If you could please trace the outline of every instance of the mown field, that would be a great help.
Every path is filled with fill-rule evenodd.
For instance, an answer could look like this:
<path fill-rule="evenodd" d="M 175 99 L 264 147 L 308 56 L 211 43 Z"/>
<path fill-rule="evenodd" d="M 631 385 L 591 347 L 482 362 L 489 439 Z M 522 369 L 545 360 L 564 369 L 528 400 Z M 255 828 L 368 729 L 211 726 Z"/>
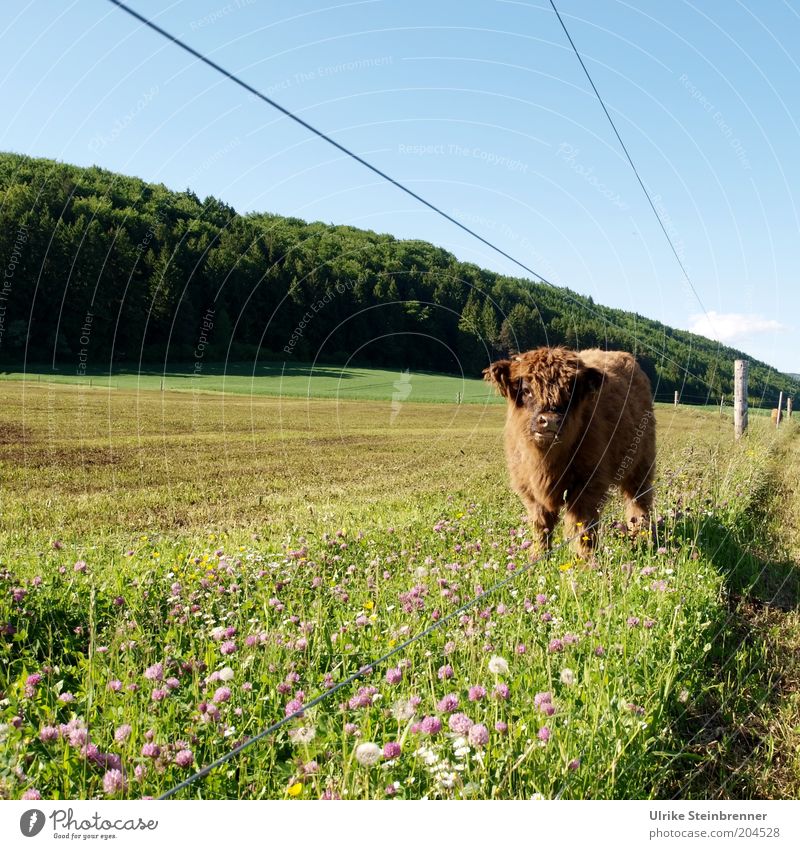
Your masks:
<path fill-rule="evenodd" d="M 743 633 L 742 604 L 796 606 L 795 563 L 776 543 L 775 515 L 768 510 L 776 472 L 794 447 L 794 422 L 776 432 L 756 417 L 746 440 L 734 445 L 729 421 L 712 410 L 659 407 L 658 534 L 651 544 L 632 544 L 613 528 L 620 506 L 612 500 L 597 558 L 587 565 L 559 547 L 549 559 L 533 562 L 520 506 L 507 487 L 502 448 L 503 407 L 496 405 L 333 400 L 87 387 L 4 381 L 0 429 L 2 496 L 0 527 L 0 794 L 10 798 L 153 797 L 359 670 L 365 675 L 179 795 L 208 798 L 532 798 L 737 797 L 791 792 L 796 774 L 774 744 L 791 730 L 792 712 L 769 726 L 765 717 L 780 690 L 769 645 Z M 370 671 L 369 663 L 439 620 L 442 626 Z M 507 584 L 459 612 L 468 601 L 509 577 Z"/>

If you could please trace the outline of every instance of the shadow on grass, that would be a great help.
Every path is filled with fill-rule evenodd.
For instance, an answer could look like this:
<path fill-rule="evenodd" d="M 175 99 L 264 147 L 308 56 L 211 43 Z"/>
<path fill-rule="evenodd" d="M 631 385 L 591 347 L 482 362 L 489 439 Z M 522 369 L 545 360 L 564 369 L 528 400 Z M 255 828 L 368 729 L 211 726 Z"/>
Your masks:
<path fill-rule="evenodd" d="M 710 799 L 741 799 L 766 798 L 764 778 L 773 760 L 769 724 L 786 692 L 797 684 L 788 675 L 768 633 L 800 606 L 800 569 L 794 560 L 770 557 L 770 552 L 758 546 L 760 524 L 764 522 L 767 498 L 763 513 L 751 512 L 735 534 L 714 516 L 684 521 L 676 528 L 676 534 L 715 567 L 724 580 L 725 604 L 708 631 L 714 635 L 702 669 L 695 671 L 702 695 L 674 708 L 675 751 L 656 794 L 661 798 Z"/>
<path fill-rule="evenodd" d="M 86 377 L 144 376 L 153 377 L 180 377 L 191 378 L 196 375 L 222 377 L 256 377 L 270 376 L 299 377 L 329 377 L 346 380 L 358 376 L 353 372 L 361 367 L 352 365 L 347 368 L 324 364 L 316 365 L 309 363 L 286 363 L 277 361 L 259 362 L 209 362 L 202 362 L 202 370 L 197 373 L 194 362 L 172 362 L 165 368 L 152 363 L 114 365 L 113 369 L 95 367 L 87 367 L 80 375 Z M 0 375 L 17 374 L 22 373 L 72 377 L 76 376 L 74 364 L 63 367 L 48 365 L 27 364 L 27 367 L 5 365 L 0 371 Z"/>

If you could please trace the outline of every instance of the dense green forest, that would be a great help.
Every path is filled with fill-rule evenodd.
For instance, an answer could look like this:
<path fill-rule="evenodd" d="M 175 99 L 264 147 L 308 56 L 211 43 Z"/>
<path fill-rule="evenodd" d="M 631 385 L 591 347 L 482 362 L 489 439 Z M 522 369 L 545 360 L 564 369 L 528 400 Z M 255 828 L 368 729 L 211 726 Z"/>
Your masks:
<path fill-rule="evenodd" d="M 636 353 L 662 400 L 678 389 L 684 400 L 700 402 L 732 393 L 733 360 L 743 353 L 631 313 L 604 307 L 572 291 L 505 276 L 457 260 L 452 254 L 431 244 L 353 228 L 266 214 L 241 215 L 219 199 L 199 197 L 97 168 L 84 168 L 12 154 L 0 154 L 0 253 L 5 267 L 0 297 L 0 362 L 11 365 L 55 364 L 60 370 L 105 371 L 144 363 L 161 368 L 188 363 L 261 359 L 361 364 L 475 375 L 497 356 L 543 344 L 627 349 Z M 797 395 L 798 383 L 761 362 L 750 361 L 751 400 L 774 405 L 780 390 Z"/>

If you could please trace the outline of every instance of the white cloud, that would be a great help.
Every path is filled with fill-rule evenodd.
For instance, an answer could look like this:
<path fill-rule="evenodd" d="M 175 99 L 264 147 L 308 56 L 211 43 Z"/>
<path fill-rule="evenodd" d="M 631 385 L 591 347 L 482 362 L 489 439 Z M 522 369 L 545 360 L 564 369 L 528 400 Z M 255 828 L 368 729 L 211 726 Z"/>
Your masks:
<path fill-rule="evenodd" d="M 757 314 L 727 313 L 720 313 L 712 310 L 705 314 L 694 314 L 689 317 L 689 331 L 713 339 L 728 343 L 760 333 L 776 333 L 790 330 L 787 326 L 774 319 L 767 319 Z"/>

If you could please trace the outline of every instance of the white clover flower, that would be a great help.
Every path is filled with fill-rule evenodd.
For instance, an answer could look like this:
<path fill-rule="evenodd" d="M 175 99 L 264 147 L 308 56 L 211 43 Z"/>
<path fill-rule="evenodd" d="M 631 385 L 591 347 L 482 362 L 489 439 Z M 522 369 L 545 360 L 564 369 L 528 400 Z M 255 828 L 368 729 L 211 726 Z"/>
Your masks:
<path fill-rule="evenodd" d="M 439 757 L 436 752 L 430 750 L 426 750 L 424 756 L 423 754 L 423 759 L 426 765 L 432 766 L 438 763 Z"/>
<path fill-rule="evenodd" d="M 494 655 L 489 659 L 488 666 L 490 672 L 495 675 L 507 675 L 509 672 L 509 667 L 507 661 L 503 658 L 497 655 Z"/>
<path fill-rule="evenodd" d="M 226 682 L 231 681 L 234 677 L 234 672 L 231 667 L 227 666 L 218 672 L 218 676 L 221 681 Z"/>
<path fill-rule="evenodd" d="M 458 774 L 454 772 L 450 773 L 445 773 L 440 776 L 439 781 L 441 785 L 444 789 L 452 789 L 458 779 Z"/>
<path fill-rule="evenodd" d="M 361 743 L 356 749 L 355 754 L 356 759 L 362 766 L 373 766 L 380 760 L 381 754 L 381 750 L 379 746 L 372 742 Z"/>
<path fill-rule="evenodd" d="M 560 679 L 562 683 L 568 686 L 572 686 L 575 682 L 575 676 L 573 670 L 569 668 L 565 668 L 561 670 Z"/>

